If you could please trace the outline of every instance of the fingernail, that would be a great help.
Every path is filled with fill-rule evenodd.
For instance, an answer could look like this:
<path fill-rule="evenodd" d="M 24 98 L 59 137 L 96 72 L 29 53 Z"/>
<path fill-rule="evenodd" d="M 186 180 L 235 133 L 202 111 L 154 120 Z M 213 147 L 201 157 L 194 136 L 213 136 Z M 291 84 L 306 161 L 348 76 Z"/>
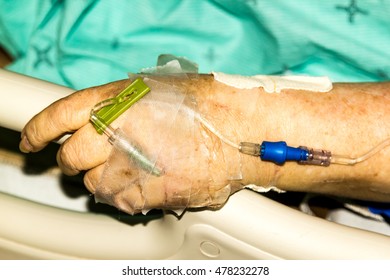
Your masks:
<path fill-rule="evenodd" d="M 26 136 L 22 136 L 22 139 L 19 145 L 19 148 L 22 152 L 27 153 L 31 152 L 33 149 L 32 145 L 31 145 Z"/>

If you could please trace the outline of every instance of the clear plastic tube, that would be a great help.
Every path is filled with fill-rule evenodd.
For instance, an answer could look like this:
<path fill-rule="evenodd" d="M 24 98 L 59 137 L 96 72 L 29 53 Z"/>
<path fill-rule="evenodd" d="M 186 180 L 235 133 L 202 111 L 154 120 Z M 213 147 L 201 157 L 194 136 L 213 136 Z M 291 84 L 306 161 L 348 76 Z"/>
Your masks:
<path fill-rule="evenodd" d="M 192 117 L 199 122 L 224 143 L 238 150 L 240 149 L 240 145 L 235 143 L 231 140 L 226 137 L 207 120 L 203 117 L 197 112 L 190 108 L 185 105 L 181 105 L 183 106 L 180 106 L 179 111 L 183 112 L 188 116 Z M 159 104 L 163 106 L 170 106 L 172 105 L 166 102 L 153 100 L 154 101 L 145 101 L 145 103 L 150 103 Z M 106 106 L 111 104 L 108 103 Z M 100 103 L 96 105 L 97 107 Z"/>
<path fill-rule="evenodd" d="M 211 132 L 223 142 L 228 145 L 234 148 L 239 150 L 240 149 L 240 145 L 235 143 L 229 139 L 227 138 L 219 131 L 212 125 L 206 120 L 198 113 L 195 113 L 194 117 Z"/>
<path fill-rule="evenodd" d="M 333 164 L 350 165 L 354 165 L 370 158 L 376 154 L 390 145 L 390 138 L 388 138 L 374 147 L 366 153 L 358 157 L 354 158 L 346 156 L 338 155 L 332 155 L 331 159 L 331 163 Z"/>
<path fill-rule="evenodd" d="M 119 129 L 116 130 L 109 125 L 108 125 L 95 113 L 100 109 L 109 105 L 116 103 L 116 99 L 108 99 L 99 103 L 91 110 L 90 119 L 91 122 L 96 125 L 103 128 L 103 132 L 108 138 L 109 142 L 128 154 L 133 161 L 141 168 L 146 171 L 149 172 L 155 176 L 161 176 L 163 173 L 162 169 L 158 168 L 155 163 L 143 154 L 139 148 L 138 148 L 128 139 L 124 135 L 120 133 Z"/>

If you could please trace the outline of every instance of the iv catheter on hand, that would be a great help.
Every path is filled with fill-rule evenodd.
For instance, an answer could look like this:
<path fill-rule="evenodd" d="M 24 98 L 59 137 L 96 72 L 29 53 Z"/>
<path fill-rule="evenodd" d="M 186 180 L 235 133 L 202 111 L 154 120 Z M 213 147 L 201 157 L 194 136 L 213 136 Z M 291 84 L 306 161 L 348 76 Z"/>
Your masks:
<path fill-rule="evenodd" d="M 287 146 L 286 142 L 282 141 L 276 142 L 263 141 L 261 144 L 246 142 L 241 142 L 239 145 L 239 151 L 242 153 L 254 156 L 258 156 L 261 160 L 273 162 L 280 165 L 285 163 L 287 161 L 296 161 L 301 164 L 324 166 L 328 166 L 331 164 L 354 165 L 363 161 L 371 157 L 383 149 L 390 145 L 390 137 L 361 156 L 354 158 L 346 156 L 335 155 L 330 151 L 322 149 L 317 149 L 309 148 L 304 146 L 294 147 Z"/>
<path fill-rule="evenodd" d="M 109 142 L 125 152 L 136 165 L 145 171 L 155 176 L 160 176 L 164 172 L 156 166 L 155 162 L 154 162 L 141 152 L 141 150 L 133 144 L 131 140 L 126 137 L 119 129 L 114 129 L 110 124 L 142 97 L 150 91 L 150 89 L 140 78 L 137 79 L 125 89 L 115 97 L 103 101 L 95 105 L 95 106 L 91 111 L 90 120 L 98 133 L 107 135 Z"/>

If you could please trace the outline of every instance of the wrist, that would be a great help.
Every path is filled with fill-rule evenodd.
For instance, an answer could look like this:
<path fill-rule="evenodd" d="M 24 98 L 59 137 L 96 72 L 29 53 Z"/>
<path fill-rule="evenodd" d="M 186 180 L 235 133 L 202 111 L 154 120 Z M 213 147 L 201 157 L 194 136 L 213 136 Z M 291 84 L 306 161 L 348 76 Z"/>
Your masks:
<path fill-rule="evenodd" d="M 306 146 L 314 148 L 330 150 L 335 154 L 342 154 L 356 156 L 364 153 L 390 136 L 390 118 L 388 112 L 389 100 L 386 96 L 386 87 L 382 84 L 335 84 L 332 91 L 325 93 L 300 90 L 284 90 L 280 93 L 273 94 L 265 93 L 260 87 L 249 90 L 236 89 L 214 81 L 211 77 L 206 92 L 207 96 L 204 103 L 208 106 L 202 111 L 222 133 L 237 143 L 244 141 L 259 143 L 264 140 L 273 141 L 285 141 L 292 146 Z M 384 175 L 388 169 L 384 161 L 390 155 L 390 151 L 383 150 L 380 157 L 373 158 L 356 166 L 347 166 L 333 165 L 329 167 L 315 166 L 303 166 L 290 161 L 282 166 L 267 162 L 263 162 L 257 157 L 241 155 L 242 184 L 255 184 L 263 186 L 276 186 L 284 190 L 319 192 L 369 199 L 383 199 L 383 194 L 389 192 L 389 179 Z"/>

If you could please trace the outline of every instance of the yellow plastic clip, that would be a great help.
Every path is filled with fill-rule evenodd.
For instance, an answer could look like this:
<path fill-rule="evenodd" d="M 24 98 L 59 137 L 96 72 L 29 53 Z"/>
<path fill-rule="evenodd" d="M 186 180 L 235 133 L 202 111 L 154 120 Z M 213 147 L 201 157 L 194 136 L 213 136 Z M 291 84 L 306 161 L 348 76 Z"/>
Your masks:
<path fill-rule="evenodd" d="M 137 78 L 136 80 L 115 97 L 116 98 L 111 99 L 111 104 L 105 106 L 96 112 L 95 113 L 101 122 L 93 122 L 95 128 L 99 134 L 103 134 L 104 130 L 116 119 L 129 108 L 135 103 L 139 100 L 150 91 L 150 88 L 145 84 L 141 78 Z"/>

